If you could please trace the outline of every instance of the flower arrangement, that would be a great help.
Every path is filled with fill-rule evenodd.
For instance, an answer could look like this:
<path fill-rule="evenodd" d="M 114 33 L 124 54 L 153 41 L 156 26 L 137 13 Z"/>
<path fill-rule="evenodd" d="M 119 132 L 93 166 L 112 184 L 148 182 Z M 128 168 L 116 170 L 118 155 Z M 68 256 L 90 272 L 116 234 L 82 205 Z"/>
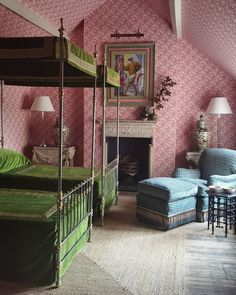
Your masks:
<path fill-rule="evenodd" d="M 163 108 L 164 107 L 163 103 L 164 101 L 168 101 L 168 96 L 171 96 L 171 93 L 170 88 L 177 84 L 168 76 L 165 76 L 164 78 L 165 79 L 161 81 L 160 87 L 157 92 L 155 96 L 153 98 L 154 105 L 154 109 L 158 109 L 159 110 Z"/>
<path fill-rule="evenodd" d="M 155 95 L 153 98 L 153 106 L 149 106 L 145 107 L 144 108 L 142 112 L 142 116 L 144 120 L 156 120 L 157 115 L 156 115 L 155 111 L 156 109 L 159 110 L 163 108 L 164 108 L 163 102 L 166 101 L 168 101 L 168 96 L 171 96 L 171 93 L 170 88 L 174 86 L 176 84 L 169 76 L 165 76 L 163 80 L 161 82 L 160 86 Z"/>

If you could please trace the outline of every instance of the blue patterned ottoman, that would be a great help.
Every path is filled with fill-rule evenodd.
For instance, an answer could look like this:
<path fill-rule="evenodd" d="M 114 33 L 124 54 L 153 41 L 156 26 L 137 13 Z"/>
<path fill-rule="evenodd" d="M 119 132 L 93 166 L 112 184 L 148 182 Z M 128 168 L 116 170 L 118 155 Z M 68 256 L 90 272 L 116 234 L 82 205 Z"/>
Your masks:
<path fill-rule="evenodd" d="M 156 178 L 151 178 L 139 182 L 137 186 L 137 201 L 136 216 L 141 220 L 153 224 L 157 228 L 161 230 L 167 230 L 192 221 L 196 220 L 196 195 L 198 191 L 198 186 L 180 179 L 164 177 L 160 177 Z"/>

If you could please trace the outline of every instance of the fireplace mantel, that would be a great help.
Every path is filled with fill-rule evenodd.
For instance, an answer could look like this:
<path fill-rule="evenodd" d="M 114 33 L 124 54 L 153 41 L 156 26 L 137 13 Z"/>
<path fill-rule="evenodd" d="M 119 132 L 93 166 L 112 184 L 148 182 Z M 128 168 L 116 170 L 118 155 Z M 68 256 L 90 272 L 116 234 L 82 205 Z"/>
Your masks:
<path fill-rule="evenodd" d="M 119 125 L 119 136 L 121 137 L 146 138 L 152 138 L 153 136 L 154 130 L 156 126 L 156 121 L 134 120 L 120 120 Z M 117 124 L 115 120 L 107 120 L 105 126 L 105 131 L 106 137 L 116 137 L 117 133 Z"/>

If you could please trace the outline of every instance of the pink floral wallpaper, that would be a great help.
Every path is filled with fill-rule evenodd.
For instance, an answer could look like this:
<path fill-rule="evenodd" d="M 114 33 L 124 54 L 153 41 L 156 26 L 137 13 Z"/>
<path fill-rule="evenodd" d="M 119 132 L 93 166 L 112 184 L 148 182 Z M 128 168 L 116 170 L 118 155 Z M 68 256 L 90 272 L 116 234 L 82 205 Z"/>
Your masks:
<path fill-rule="evenodd" d="M 235 55 L 236 33 L 236 0 L 209 0 L 205 1 L 199 0 L 182 0 L 182 17 L 183 37 L 192 43 L 197 48 L 206 55 L 211 58 L 211 60 L 227 73 L 236 79 L 236 62 Z"/>
<path fill-rule="evenodd" d="M 130 0 L 125 1 L 119 0 L 115 2 L 110 0 L 96 11 L 91 17 L 85 20 L 85 26 L 84 43 L 87 50 L 92 51 L 95 44 L 98 46 L 98 56 L 99 62 L 102 62 L 104 51 L 104 45 L 108 43 L 136 43 L 140 42 L 151 41 L 156 44 L 155 73 L 155 88 L 157 88 L 161 77 L 168 75 L 178 83 L 173 90 L 173 94 L 169 102 L 165 104 L 164 109 L 158 112 L 158 116 L 156 132 L 154 138 L 154 175 L 171 175 L 176 165 L 186 165 L 185 157 L 186 151 L 195 150 L 196 146 L 193 136 L 200 114 L 205 112 L 211 97 L 221 95 L 227 96 L 234 112 L 236 111 L 235 98 L 235 86 L 233 81 L 208 59 L 191 45 L 184 40 L 180 40 L 175 37 L 165 19 L 157 14 L 154 14 L 152 8 L 144 1 L 140 0 L 135 2 Z M 236 148 L 235 129 L 235 115 L 222 116 L 222 122 L 223 146 L 229 148 Z M 117 41 L 109 36 L 117 29 L 121 32 L 136 32 L 138 28 L 146 36 L 140 40 L 133 38 L 124 38 Z M 140 118 L 136 108 L 121 107 L 121 119 L 135 119 Z M 206 114 L 205 117 L 212 134 L 211 146 L 216 146 L 216 136 L 215 132 L 216 118 Z M 107 118 L 111 118 L 115 117 L 115 110 L 108 106 L 107 113 Z M 88 119 L 85 123 L 85 134 L 92 128 Z M 91 108 L 91 104 L 89 100 L 85 99 L 85 112 Z M 89 159 L 89 154 L 85 152 L 85 164 Z M 127 18 L 127 12 L 130 11 L 130 6 L 135 13 L 131 13 Z M 100 160 L 100 151 L 97 154 L 97 164 Z M 99 90 L 98 98 L 101 102 L 102 94 Z M 98 115 L 101 111 L 98 103 Z M 100 137 L 98 135 L 98 147 Z M 85 98 L 89 94 L 85 93 Z"/>
<path fill-rule="evenodd" d="M 28 146 L 30 138 L 30 118 L 28 109 L 30 105 L 30 88 L 26 87 L 4 86 L 3 96 L 4 98 L 3 114 L 4 126 L 4 147 L 10 148 L 25 152 L 27 155 L 30 151 Z"/>
<path fill-rule="evenodd" d="M 45 113 L 45 123 L 46 127 L 45 134 L 46 143 L 50 145 L 54 145 L 54 135 L 53 128 L 58 112 L 58 90 L 53 88 L 42 88 L 9 86 L 5 85 L 4 90 L 4 146 L 24 152 L 28 157 L 32 157 L 32 147 L 40 144 L 40 132 L 41 114 L 37 112 L 31 112 L 30 108 L 36 95 L 49 95 L 55 108 L 55 113 Z M 75 157 L 75 163 L 78 165 L 83 165 L 83 101 L 84 97 L 83 93 L 83 89 L 69 89 L 65 89 L 64 110 L 64 118 L 65 122 L 70 128 L 70 135 L 68 144 L 75 145 L 77 150 Z M 0 37 L 6 37 L 29 36 L 46 36 L 48 34 L 16 14 L 1 6 L 0 9 L 0 16 L 3 24 L 0 28 Z M 79 24 L 72 34 L 72 40 L 83 47 L 83 26 Z"/>
<path fill-rule="evenodd" d="M 221 117 L 222 129 L 222 146 L 236 149 L 235 125 L 236 99 L 236 89 L 235 82 L 216 65 L 184 39 L 177 39 L 173 34 L 170 27 L 170 16 L 168 10 L 168 1 L 138 0 L 115 1 L 111 0 L 104 1 L 100 0 L 98 4 L 99 8 L 81 22 L 81 17 L 76 18 L 74 13 L 70 20 L 69 13 L 70 9 L 64 9 L 65 17 L 65 23 L 69 30 L 72 40 L 90 52 L 94 52 L 95 44 L 98 52 L 98 63 L 103 62 L 104 46 L 108 43 L 123 43 L 154 42 L 156 46 L 155 53 L 155 88 L 156 90 L 162 77 L 168 75 L 178 83 L 173 89 L 171 98 L 165 105 L 164 109 L 158 112 L 158 117 L 156 131 L 154 137 L 154 176 L 167 176 L 171 175 L 176 165 L 186 165 L 185 157 L 186 151 L 193 151 L 196 147 L 193 136 L 200 114 L 204 112 L 208 127 L 211 132 L 211 146 L 216 146 L 216 117 L 205 113 L 210 100 L 214 96 L 227 96 L 233 111 L 235 115 L 226 115 Z M 57 89 L 47 88 L 34 88 L 6 86 L 4 90 L 5 101 L 4 105 L 5 137 L 5 146 L 26 152 L 30 156 L 32 147 L 40 142 L 39 136 L 40 114 L 28 111 L 36 95 L 49 95 L 57 112 L 45 114 L 46 126 L 46 138 L 48 144 L 54 144 L 53 129 L 57 115 L 58 104 Z M 67 88 L 65 92 L 65 122 L 70 128 L 70 144 L 76 145 L 77 151 L 75 160 L 77 165 L 90 166 L 91 156 L 92 89 L 73 89 Z M 20 17 L 1 6 L 0 11 L 1 24 L 0 29 L 0 36 L 31 36 L 48 35 Z M 61 10 L 51 8 L 59 1 L 33 1 L 21 0 L 20 2 L 29 7 L 34 4 L 34 10 L 56 26 Z M 124 38 L 117 40 L 109 37 L 117 28 L 121 32 L 136 32 L 138 28 L 146 36 L 140 40 L 133 38 Z M 140 119 L 139 109 L 132 107 L 121 107 L 121 119 Z M 96 151 L 96 166 L 101 165 L 101 127 L 97 124 Z M 102 89 L 96 89 L 97 103 L 97 116 L 101 119 Z M 115 118 L 116 113 L 114 107 L 107 107 L 107 119 Z M 89 12 L 94 1 L 86 1 L 85 13 Z M 190 0 L 183 2 L 188 6 Z"/>
<path fill-rule="evenodd" d="M 48 34 L 41 29 L 35 26 L 31 23 L 18 15 L 17 14 L 12 12 L 4 6 L 0 4 L 0 18 L 1 22 L 0 31 L 0 36 L 2 37 L 33 36 L 47 36 Z"/>
<path fill-rule="evenodd" d="M 32 97 L 31 96 L 31 87 L 26 87 L 6 86 L 6 84 L 3 88 L 4 105 L 3 109 L 4 129 L 4 145 L 6 148 L 10 148 L 18 150 L 23 152 L 30 157 L 32 148 L 29 144 L 31 141 L 31 119 L 29 109 L 31 106 Z M 0 31 L 0 37 L 35 36 L 43 36 L 47 35 L 46 33 L 21 17 L 16 14 L 9 11 L 8 9 L 1 5 L 0 8 L 0 18 L 1 22 Z"/>
<path fill-rule="evenodd" d="M 84 17 L 90 14 L 93 10 L 101 5 L 107 1 L 105 0 L 73 0 L 61 1 L 55 0 L 57 1 L 39 0 L 35 1 L 29 0 L 17 0 L 22 4 L 41 16 L 57 27 L 60 26 L 60 18 L 64 18 L 64 25 L 66 32 L 70 33 L 74 31 L 79 24 L 83 21 Z"/>

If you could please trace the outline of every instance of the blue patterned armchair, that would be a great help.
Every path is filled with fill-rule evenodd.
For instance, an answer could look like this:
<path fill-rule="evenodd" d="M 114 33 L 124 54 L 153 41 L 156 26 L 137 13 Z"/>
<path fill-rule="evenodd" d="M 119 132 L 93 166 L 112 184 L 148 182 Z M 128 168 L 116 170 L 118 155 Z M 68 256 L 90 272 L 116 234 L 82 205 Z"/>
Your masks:
<path fill-rule="evenodd" d="M 228 149 L 220 148 L 210 148 L 203 151 L 199 160 L 199 165 L 197 169 L 193 169 L 177 168 L 175 171 L 173 176 L 194 184 L 198 186 L 197 200 L 196 207 L 196 217 L 197 221 L 203 222 L 207 220 L 208 204 L 208 198 L 206 192 L 208 185 L 218 185 L 222 187 L 232 186 L 236 186 L 236 151 Z"/>

